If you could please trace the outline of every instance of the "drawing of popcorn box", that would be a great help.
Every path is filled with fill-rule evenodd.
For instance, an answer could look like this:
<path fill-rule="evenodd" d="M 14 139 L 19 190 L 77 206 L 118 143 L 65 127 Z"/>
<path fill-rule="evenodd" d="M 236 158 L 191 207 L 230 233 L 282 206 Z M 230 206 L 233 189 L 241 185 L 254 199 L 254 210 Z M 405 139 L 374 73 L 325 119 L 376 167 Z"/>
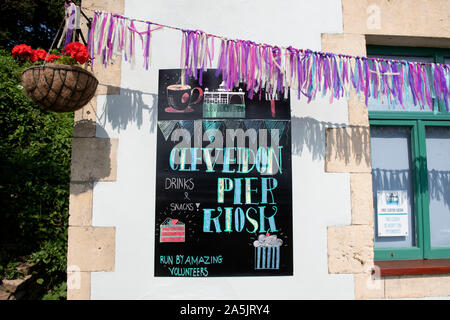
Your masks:
<path fill-rule="evenodd" d="M 161 243 L 172 242 L 185 242 L 185 224 L 177 219 L 167 218 L 160 226 L 160 241 Z"/>
<path fill-rule="evenodd" d="M 279 240 L 276 235 L 265 234 L 267 235 L 259 235 L 258 240 L 254 241 L 255 253 L 255 270 L 270 269 L 274 270 L 279 269 L 280 259 L 280 248 L 283 242 L 280 238 Z"/>

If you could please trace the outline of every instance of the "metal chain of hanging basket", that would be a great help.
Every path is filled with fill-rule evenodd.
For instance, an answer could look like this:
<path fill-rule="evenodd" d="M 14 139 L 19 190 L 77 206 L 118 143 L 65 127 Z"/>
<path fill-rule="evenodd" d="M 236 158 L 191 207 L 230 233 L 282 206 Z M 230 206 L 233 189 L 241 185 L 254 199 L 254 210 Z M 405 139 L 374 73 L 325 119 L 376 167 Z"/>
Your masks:
<path fill-rule="evenodd" d="M 30 67 L 22 72 L 22 84 L 27 95 L 40 106 L 46 109 L 56 112 L 73 112 L 85 106 L 92 98 L 95 94 L 98 85 L 98 81 L 92 73 L 78 66 L 54 63 L 45 64 Z M 83 42 L 85 42 L 84 38 L 79 29 L 75 29 L 75 33 L 77 37 L 81 35 Z M 60 30 L 58 30 L 49 52 L 53 46 Z M 88 26 L 91 24 L 88 19 Z M 82 13 L 87 20 L 88 18 Z"/>

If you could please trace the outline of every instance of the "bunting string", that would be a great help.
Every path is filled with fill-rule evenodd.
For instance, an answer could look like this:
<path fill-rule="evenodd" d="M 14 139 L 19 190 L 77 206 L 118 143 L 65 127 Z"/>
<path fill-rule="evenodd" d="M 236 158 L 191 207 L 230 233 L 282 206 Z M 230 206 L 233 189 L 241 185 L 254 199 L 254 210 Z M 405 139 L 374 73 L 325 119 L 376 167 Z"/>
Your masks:
<path fill-rule="evenodd" d="M 339 54 L 263 44 L 245 40 L 231 39 L 197 30 L 189 30 L 147 21 L 127 18 L 121 15 L 80 7 L 84 10 L 94 11 L 88 42 L 90 57 L 98 56 L 106 67 L 118 55 L 123 56 L 125 61 L 134 64 L 136 52 L 135 43 L 140 40 L 144 61 L 143 66 L 147 71 L 150 67 L 151 45 L 151 36 L 153 31 L 164 28 L 180 31 L 182 35 L 180 58 L 180 67 L 182 71 L 182 83 L 186 83 L 191 76 L 202 84 L 203 71 L 213 67 L 215 39 L 220 43 L 216 71 L 216 76 L 221 76 L 226 89 L 231 90 L 244 83 L 250 98 L 262 93 L 287 97 L 290 89 L 296 90 L 298 100 L 305 96 L 308 102 L 319 97 L 329 96 L 330 102 L 344 97 L 348 98 L 352 89 L 368 103 L 369 98 L 378 99 L 385 96 L 390 103 L 396 103 L 406 108 L 406 101 L 411 101 L 422 109 L 434 109 L 436 100 L 445 102 L 446 111 L 449 111 L 450 65 L 364 57 Z M 137 29 L 136 22 L 146 25 L 143 31 Z"/>
<path fill-rule="evenodd" d="M 144 61 L 143 66 L 147 71 L 150 65 L 151 47 L 151 38 L 152 32 L 162 28 L 162 26 L 157 26 L 153 27 L 153 23 L 149 21 L 145 22 L 146 26 L 145 30 L 139 31 L 135 25 L 135 20 L 129 19 L 120 15 L 103 12 L 95 11 L 88 39 L 88 49 L 91 57 L 99 56 L 102 63 L 105 67 L 113 61 L 114 57 L 120 55 L 124 57 L 125 61 L 135 65 L 136 42 L 136 38 L 140 39 Z"/>

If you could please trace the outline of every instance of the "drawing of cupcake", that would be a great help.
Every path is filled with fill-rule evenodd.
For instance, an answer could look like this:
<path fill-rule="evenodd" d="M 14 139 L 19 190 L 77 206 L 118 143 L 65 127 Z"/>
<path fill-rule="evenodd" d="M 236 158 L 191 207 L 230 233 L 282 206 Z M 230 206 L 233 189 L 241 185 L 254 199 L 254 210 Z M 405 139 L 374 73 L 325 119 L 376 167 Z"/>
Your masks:
<path fill-rule="evenodd" d="M 271 235 L 268 233 L 265 235 L 262 234 L 258 236 L 258 240 L 254 240 L 253 244 L 255 248 L 255 270 L 268 269 L 273 269 L 271 270 L 279 269 L 280 253 L 280 247 L 283 242 L 280 238 L 279 240 L 276 235 Z"/>

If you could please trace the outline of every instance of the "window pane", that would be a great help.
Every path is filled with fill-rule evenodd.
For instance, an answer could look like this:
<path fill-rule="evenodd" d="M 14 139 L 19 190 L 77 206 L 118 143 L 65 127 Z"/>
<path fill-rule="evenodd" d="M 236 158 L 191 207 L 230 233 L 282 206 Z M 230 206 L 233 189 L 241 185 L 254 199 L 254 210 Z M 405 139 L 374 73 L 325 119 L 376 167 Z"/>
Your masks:
<path fill-rule="evenodd" d="M 424 112 L 428 112 L 432 111 L 426 105 L 422 110 L 419 105 L 420 104 L 414 105 L 414 104 L 410 89 L 405 87 L 403 94 L 404 102 L 404 108 L 398 102 L 389 100 L 387 96 L 381 95 L 376 99 L 371 96 L 368 100 L 368 109 L 372 111 L 401 111 Z M 378 58 L 398 60 L 405 60 L 415 62 L 434 62 L 434 59 L 431 57 L 418 57 L 396 56 L 369 55 L 369 57 Z M 427 66 L 428 76 L 431 76 L 431 68 Z M 435 103 L 435 108 L 438 108 L 436 101 Z M 374 70 L 374 67 L 371 66 L 371 69 Z"/>
<path fill-rule="evenodd" d="M 427 163 L 428 175 L 430 227 L 431 233 L 431 246 L 450 246 L 450 127 L 426 127 L 426 134 Z"/>
<path fill-rule="evenodd" d="M 411 144 L 410 139 L 411 133 L 410 128 L 406 127 L 382 126 L 371 126 L 370 132 L 371 136 L 371 145 L 373 189 L 375 227 L 374 246 L 378 248 L 412 247 L 416 245 L 415 238 L 414 205 L 413 177 L 411 161 Z M 404 190 L 407 192 L 408 212 L 408 236 L 384 237 L 378 237 L 377 214 L 377 191 L 389 191 Z"/>

